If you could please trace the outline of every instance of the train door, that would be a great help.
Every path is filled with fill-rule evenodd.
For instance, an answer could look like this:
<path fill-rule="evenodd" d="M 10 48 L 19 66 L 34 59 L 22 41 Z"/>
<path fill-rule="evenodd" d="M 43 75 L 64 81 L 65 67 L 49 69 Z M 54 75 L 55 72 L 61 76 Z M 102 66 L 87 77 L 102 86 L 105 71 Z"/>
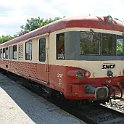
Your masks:
<path fill-rule="evenodd" d="M 38 75 L 38 79 L 44 84 L 48 84 L 49 82 L 49 63 L 48 59 L 49 61 L 48 56 L 48 36 L 46 37 L 40 38 L 39 41 L 39 62 L 37 68 Z"/>

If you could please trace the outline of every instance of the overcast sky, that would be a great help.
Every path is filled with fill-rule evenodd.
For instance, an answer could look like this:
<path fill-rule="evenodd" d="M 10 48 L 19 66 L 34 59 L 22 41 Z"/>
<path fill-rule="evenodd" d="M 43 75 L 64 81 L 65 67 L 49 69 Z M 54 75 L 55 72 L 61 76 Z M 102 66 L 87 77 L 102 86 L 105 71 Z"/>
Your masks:
<path fill-rule="evenodd" d="M 0 0 L 0 36 L 3 35 L 12 35 L 16 34 L 21 30 L 20 26 L 26 24 L 26 20 L 32 18 L 30 17 L 34 17 L 49 18 L 59 17 L 68 16 L 78 16 L 76 15 L 83 16 L 92 15 L 101 16 L 110 15 L 121 20 L 123 20 L 124 18 L 124 0 Z"/>

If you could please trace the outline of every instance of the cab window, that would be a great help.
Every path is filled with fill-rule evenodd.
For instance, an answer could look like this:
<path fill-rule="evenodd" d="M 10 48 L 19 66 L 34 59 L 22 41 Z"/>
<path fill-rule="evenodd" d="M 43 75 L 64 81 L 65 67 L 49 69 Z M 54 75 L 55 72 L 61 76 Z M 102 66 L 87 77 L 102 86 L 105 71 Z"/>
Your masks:
<path fill-rule="evenodd" d="M 108 56 L 113 55 L 117 54 L 116 53 L 116 47 L 115 49 L 116 43 L 116 35 L 112 34 L 104 34 L 103 32 L 102 37 L 102 55 L 110 55 Z"/>
<path fill-rule="evenodd" d="M 80 35 L 80 54 L 83 55 L 99 55 L 100 54 L 99 51 L 100 47 L 99 49 L 100 37 L 100 33 L 90 32 L 81 32 Z"/>
<path fill-rule="evenodd" d="M 65 55 L 64 43 L 64 33 L 59 33 L 61 34 L 57 34 L 56 37 L 56 58 L 59 59 L 64 59 L 65 57 L 64 53 Z"/>
<path fill-rule="evenodd" d="M 116 55 L 124 55 L 124 43 L 123 36 L 118 36 L 117 34 L 116 38 L 117 36 L 116 41 Z"/>

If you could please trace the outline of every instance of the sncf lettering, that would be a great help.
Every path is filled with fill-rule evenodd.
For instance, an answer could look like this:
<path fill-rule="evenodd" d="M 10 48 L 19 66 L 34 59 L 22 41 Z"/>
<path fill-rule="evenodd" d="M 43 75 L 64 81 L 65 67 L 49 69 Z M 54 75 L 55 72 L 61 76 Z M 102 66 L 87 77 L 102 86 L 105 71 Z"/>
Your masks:
<path fill-rule="evenodd" d="M 103 64 L 102 69 L 113 69 L 115 66 L 115 64 Z"/>

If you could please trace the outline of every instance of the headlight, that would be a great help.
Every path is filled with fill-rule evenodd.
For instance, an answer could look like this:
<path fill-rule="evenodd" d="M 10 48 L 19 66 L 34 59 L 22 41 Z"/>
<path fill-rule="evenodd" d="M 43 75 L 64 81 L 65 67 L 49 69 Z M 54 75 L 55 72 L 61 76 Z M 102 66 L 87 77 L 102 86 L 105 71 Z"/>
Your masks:
<path fill-rule="evenodd" d="M 89 76 L 90 78 L 91 73 L 88 71 L 81 69 L 75 69 L 73 70 L 69 70 L 67 73 L 68 76 L 71 77 L 80 79 L 84 77 L 88 78 Z"/>
<path fill-rule="evenodd" d="M 105 16 L 105 21 L 109 23 L 112 23 L 113 21 L 113 19 L 109 14 L 106 18 Z"/>
<path fill-rule="evenodd" d="M 90 77 L 91 75 L 92 74 L 88 71 L 85 72 L 85 77 Z"/>

